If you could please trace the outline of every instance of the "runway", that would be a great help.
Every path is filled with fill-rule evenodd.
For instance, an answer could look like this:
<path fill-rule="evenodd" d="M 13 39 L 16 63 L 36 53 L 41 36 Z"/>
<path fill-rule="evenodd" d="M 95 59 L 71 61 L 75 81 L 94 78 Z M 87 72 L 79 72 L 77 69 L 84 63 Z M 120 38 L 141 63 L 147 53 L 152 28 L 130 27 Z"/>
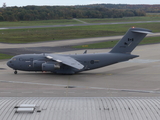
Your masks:
<path fill-rule="evenodd" d="M 28 72 L 18 71 L 18 74 L 16 75 L 13 73 L 14 71 L 6 66 L 7 60 L 0 61 L 0 96 L 3 97 L 159 97 L 160 95 L 160 53 L 159 54 L 160 48 L 160 44 L 155 44 L 151 45 L 138 46 L 131 54 L 140 55 L 140 57 L 127 62 L 120 63 L 102 68 L 84 72 L 73 75 L 58 75 L 50 73 L 44 73 Z M 82 54 L 84 50 L 73 51 L 63 52 L 63 54 Z M 106 52 L 111 51 L 108 49 L 103 49 L 99 50 L 89 50 L 88 53 Z"/>

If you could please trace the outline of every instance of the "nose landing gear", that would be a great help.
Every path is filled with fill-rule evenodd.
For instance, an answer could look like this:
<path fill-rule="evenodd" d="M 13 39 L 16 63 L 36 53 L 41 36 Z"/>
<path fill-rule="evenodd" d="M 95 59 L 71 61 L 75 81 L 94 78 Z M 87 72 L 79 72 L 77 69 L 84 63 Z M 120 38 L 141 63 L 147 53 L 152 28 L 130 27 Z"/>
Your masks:
<path fill-rule="evenodd" d="M 16 69 L 14 72 L 14 74 L 17 74 L 18 73 Z"/>

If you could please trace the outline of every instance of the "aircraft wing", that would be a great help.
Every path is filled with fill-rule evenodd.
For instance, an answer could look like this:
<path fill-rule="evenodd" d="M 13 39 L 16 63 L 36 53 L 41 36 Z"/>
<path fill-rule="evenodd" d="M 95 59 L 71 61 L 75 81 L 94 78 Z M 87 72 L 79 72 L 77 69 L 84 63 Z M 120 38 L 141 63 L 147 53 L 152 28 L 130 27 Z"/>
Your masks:
<path fill-rule="evenodd" d="M 71 67 L 78 69 L 82 69 L 84 67 L 81 63 L 74 59 L 68 56 L 57 55 L 53 54 L 46 54 L 46 58 L 51 59 L 60 63 L 62 63 Z"/>

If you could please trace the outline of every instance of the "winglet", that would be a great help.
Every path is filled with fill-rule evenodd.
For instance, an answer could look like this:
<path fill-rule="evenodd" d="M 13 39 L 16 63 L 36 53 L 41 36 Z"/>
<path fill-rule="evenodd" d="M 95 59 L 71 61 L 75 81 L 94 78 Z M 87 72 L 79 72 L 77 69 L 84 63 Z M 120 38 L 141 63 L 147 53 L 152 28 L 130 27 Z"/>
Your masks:
<path fill-rule="evenodd" d="M 151 34 L 153 32 L 148 31 L 144 31 L 136 30 L 132 30 L 132 32 L 138 33 Z"/>

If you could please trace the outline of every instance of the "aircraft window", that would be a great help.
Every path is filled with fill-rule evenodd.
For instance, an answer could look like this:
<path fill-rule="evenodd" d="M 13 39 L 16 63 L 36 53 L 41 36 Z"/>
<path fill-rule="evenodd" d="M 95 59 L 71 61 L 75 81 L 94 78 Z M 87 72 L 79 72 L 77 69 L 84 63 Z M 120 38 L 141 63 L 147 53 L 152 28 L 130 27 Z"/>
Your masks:
<path fill-rule="evenodd" d="M 16 58 L 11 59 L 14 61 L 16 61 Z"/>
<path fill-rule="evenodd" d="M 19 58 L 19 61 L 22 61 L 22 58 Z"/>

